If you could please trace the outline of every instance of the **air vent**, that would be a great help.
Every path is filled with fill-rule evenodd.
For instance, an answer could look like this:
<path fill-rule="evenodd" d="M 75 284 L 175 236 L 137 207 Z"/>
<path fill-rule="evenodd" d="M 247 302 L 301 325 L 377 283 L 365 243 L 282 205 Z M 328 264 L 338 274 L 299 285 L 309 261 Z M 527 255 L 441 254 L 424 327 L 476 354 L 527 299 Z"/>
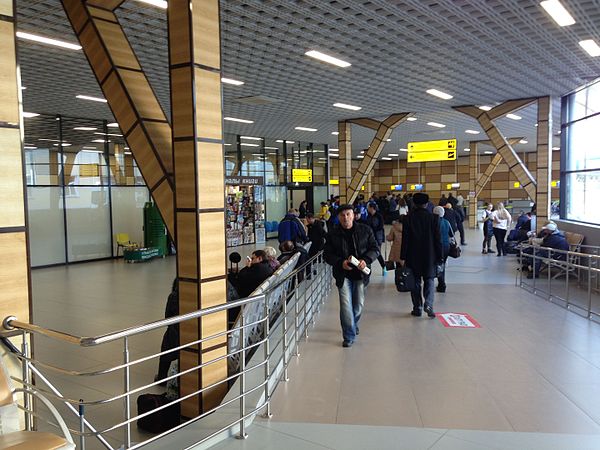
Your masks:
<path fill-rule="evenodd" d="M 235 99 L 233 101 L 248 105 L 265 105 L 282 102 L 282 100 L 270 97 L 264 96 L 251 96 L 247 97 L 243 97 Z"/>

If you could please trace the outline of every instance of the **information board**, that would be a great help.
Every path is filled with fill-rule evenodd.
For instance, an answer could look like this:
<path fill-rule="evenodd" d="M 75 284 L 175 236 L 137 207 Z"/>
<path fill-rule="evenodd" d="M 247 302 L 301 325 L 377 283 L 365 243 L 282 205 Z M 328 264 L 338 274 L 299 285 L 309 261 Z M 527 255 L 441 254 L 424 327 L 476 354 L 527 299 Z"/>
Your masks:
<path fill-rule="evenodd" d="M 292 182 L 304 182 L 311 183 L 312 181 L 312 170 L 310 169 L 292 169 Z"/>
<path fill-rule="evenodd" d="M 455 139 L 448 140 L 440 140 L 416 142 L 408 142 L 408 154 L 407 161 L 415 163 L 420 162 L 456 160 L 457 154 L 456 150 L 457 140 Z"/>

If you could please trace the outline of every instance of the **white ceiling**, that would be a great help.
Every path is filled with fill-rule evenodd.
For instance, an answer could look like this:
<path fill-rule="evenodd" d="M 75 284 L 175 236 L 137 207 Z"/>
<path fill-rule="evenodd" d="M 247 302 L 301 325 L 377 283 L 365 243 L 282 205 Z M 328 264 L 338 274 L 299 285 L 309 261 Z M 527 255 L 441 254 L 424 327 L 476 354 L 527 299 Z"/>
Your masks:
<path fill-rule="evenodd" d="M 324 143 L 337 148 L 337 138 L 330 133 L 336 130 L 338 120 L 362 116 L 381 118 L 396 112 L 414 111 L 418 121 L 400 124 L 382 154 L 395 153 L 409 141 L 458 137 L 460 149 L 471 139 L 486 139 L 485 135 L 466 135 L 465 129 L 480 130 L 476 121 L 450 108 L 458 104 L 492 105 L 511 98 L 554 95 L 554 132 L 559 131 L 559 97 L 600 76 L 600 57 L 591 58 L 577 43 L 590 37 L 600 43 L 600 0 L 561 0 L 578 23 L 562 28 L 554 23 L 536 1 L 515 0 L 221 0 L 223 75 L 246 82 L 242 87 L 223 85 L 225 115 L 254 120 L 252 125 L 225 123 L 227 132 Z M 19 40 L 18 45 L 24 90 L 25 111 L 112 120 L 111 112 L 105 104 L 75 99 L 76 94 L 103 96 L 82 53 Z M 130 0 L 117 12 L 164 109 L 169 111 L 167 54 L 166 11 Z M 75 42 L 75 37 L 58 0 L 17 0 L 19 30 Z M 524 108 L 520 122 L 502 118 L 497 123 L 506 136 L 524 136 L 530 144 L 518 144 L 518 151 L 534 150 L 536 107 Z M 303 54 L 313 48 L 353 63 L 345 70 L 308 58 Z M 372 132 L 353 126 L 353 147 L 356 152 L 368 146 Z M 236 98 L 259 95 L 281 100 L 261 107 L 242 104 Z M 424 93 L 432 87 L 455 96 L 447 102 Z M 358 113 L 332 107 L 336 101 L 363 107 Z M 443 131 L 426 125 L 430 120 L 448 125 Z M 318 128 L 318 132 L 294 131 L 295 126 Z"/>

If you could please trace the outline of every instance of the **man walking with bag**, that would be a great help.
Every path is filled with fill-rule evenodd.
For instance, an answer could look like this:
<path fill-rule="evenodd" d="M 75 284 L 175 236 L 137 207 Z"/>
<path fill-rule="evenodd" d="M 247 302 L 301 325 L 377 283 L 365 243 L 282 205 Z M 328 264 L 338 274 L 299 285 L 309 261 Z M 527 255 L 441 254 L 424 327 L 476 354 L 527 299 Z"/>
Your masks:
<path fill-rule="evenodd" d="M 354 222 L 354 211 L 352 205 L 342 205 L 337 210 L 339 224 L 332 227 L 327 236 L 324 251 L 325 261 L 333 267 L 333 273 L 339 293 L 340 311 L 340 317 L 343 339 L 343 347 L 347 348 L 352 346 L 359 332 L 358 325 L 361 317 L 366 287 L 369 281 L 370 265 L 379 255 L 379 247 L 370 226 Z"/>
<path fill-rule="evenodd" d="M 413 307 L 411 314 L 418 317 L 422 315 L 422 307 L 429 317 L 436 317 L 433 310 L 434 296 L 434 280 L 436 276 L 436 266 L 442 265 L 443 257 L 439 221 L 437 217 L 427 211 L 426 206 L 429 200 L 429 195 L 422 193 L 417 193 L 412 197 L 415 207 L 408 216 L 404 224 L 403 230 L 401 256 L 402 263 L 413 271 L 415 282 L 414 288 L 411 292 Z"/>

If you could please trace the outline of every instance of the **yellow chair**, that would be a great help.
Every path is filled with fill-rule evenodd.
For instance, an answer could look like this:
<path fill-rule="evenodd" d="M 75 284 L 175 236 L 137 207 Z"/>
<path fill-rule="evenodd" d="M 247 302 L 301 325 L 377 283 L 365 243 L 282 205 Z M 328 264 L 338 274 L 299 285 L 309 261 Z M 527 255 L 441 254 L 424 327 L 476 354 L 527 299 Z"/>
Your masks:
<path fill-rule="evenodd" d="M 116 235 L 117 251 L 116 255 L 118 258 L 119 254 L 119 250 L 120 248 L 128 250 L 129 249 L 137 248 L 140 246 L 136 243 L 134 243 L 130 241 L 130 236 L 126 233 L 117 233 Z"/>
<path fill-rule="evenodd" d="M 56 409 L 48 399 L 35 390 L 29 389 L 13 389 L 9 382 L 3 367 L 0 362 L 0 410 L 6 410 L 0 414 L 5 418 L 17 415 L 14 419 L 18 424 L 18 415 L 19 415 L 14 396 L 15 392 L 27 392 L 48 408 L 57 424 L 64 436 L 64 438 L 49 432 L 25 431 L 21 431 L 12 429 L 6 430 L 2 429 L 0 433 L 0 449 L 37 450 L 75 450 L 75 444 L 69 431 L 66 424 Z"/>

